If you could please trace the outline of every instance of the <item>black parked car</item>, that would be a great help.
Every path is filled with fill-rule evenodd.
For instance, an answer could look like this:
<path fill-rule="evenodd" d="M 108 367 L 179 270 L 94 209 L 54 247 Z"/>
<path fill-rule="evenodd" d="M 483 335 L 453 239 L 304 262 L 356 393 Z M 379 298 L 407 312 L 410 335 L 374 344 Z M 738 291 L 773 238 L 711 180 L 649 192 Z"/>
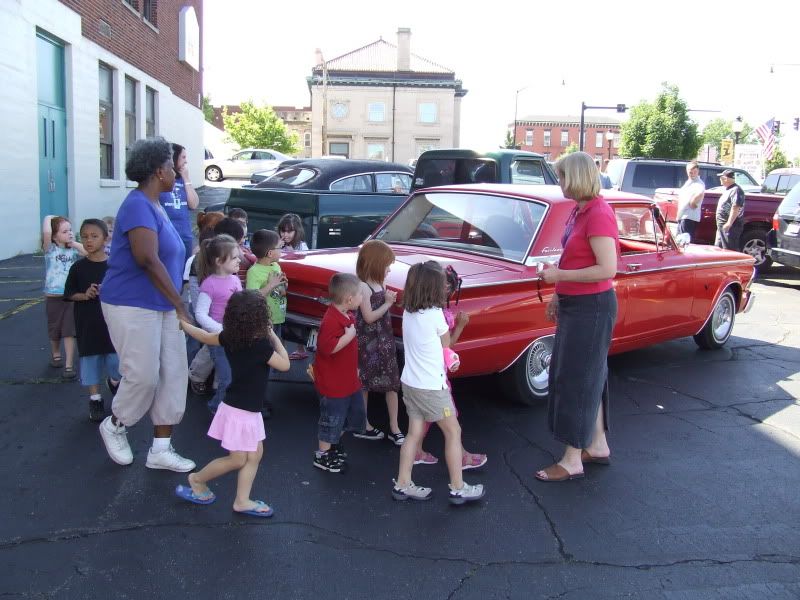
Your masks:
<path fill-rule="evenodd" d="M 770 257 L 775 261 L 787 266 L 800 268 L 800 183 L 796 183 L 780 204 L 773 220 L 773 230 L 769 232 L 767 239 L 768 251 Z"/>
<path fill-rule="evenodd" d="M 275 174 L 253 186 L 257 189 L 316 190 L 325 190 L 342 192 L 393 193 L 406 195 L 410 192 L 413 170 L 409 167 L 401 164 L 375 160 L 354 160 L 310 159 L 292 164 L 282 165 Z"/>

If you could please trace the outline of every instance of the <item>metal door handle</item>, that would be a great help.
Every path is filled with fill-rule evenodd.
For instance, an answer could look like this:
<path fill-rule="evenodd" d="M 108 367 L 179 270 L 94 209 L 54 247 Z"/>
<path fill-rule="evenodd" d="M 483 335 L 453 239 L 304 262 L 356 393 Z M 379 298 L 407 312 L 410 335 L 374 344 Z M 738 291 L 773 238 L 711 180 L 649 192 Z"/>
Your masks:
<path fill-rule="evenodd" d="M 641 263 L 629 263 L 627 266 L 627 270 L 630 271 L 637 271 L 642 267 Z"/>

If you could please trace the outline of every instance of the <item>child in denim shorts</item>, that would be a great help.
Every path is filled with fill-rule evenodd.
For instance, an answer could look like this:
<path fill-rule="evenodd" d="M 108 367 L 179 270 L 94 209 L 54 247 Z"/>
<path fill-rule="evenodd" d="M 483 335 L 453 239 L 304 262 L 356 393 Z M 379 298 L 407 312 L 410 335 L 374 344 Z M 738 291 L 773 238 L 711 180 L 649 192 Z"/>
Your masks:
<path fill-rule="evenodd" d="M 357 309 L 361 302 L 360 281 L 355 275 L 340 273 L 333 276 L 329 283 L 329 293 L 332 303 L 324 315 L 318 334 L 316 358 L 314 364 L 314 384 L 320 396 L 320 416 L 318 424 L 318 449 L 315 453 L 313 465 L 322 470 L 335 473 L 341 472 L 346 466 L 344 453 L 339 443 L 343 430 L 363 431 L 366 424 L 365 407 L 361 390 L 361 383 L 358 373 L 358 350 L 354 317 L 351 312 Z"/>

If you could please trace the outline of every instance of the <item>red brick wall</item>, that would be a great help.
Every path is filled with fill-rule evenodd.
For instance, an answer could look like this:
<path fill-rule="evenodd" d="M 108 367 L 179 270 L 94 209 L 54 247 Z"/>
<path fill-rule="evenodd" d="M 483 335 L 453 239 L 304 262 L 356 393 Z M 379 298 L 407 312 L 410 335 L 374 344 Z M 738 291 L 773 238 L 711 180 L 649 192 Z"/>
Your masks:
<path fill-rule="evenodd" d="M 526 125 L 518 122 L 516 128 L 516 144 L 523 150 L 544 154 L 550 153 L 552 159 L 556 159 L 566 148 L 569 144 L 574 143 L 579 146 L 579 125 L 556 123 L 545 124 L 538 122 L 532 125 Z M 604 159 L 608 159 L 608 143 L 605 137 L 607 131 L 611 130 L 618 134 L 620 130 L 618 126 L 598 126 L 586 124 L 584 128 L 585 134 L 585 142 L 584 151 L 592 156 L 601 155 Z M 551 143 L 549 147 L 544 146 L 544 132 L 547 128 L 551 131 Z M 533 145 L 525 145 L 526 133 L 529 129 L 533 129 Z M 562 147 L 561 140 L 561 130 L 568 130 L 569 142 Z M 603 137 L 603 148 L 596 148 L 596 133 L 601 133 Z M 618 157 L 618 148 L 612 144 L 611 158 Z"/>
<path fill-rule="evenodd" d="M 131 0 L 127 5 L 121 0 L 59 0 L 82 17 L 82 35 L 170 87 L 173 93 L 192 105 L 199 107 L 199 98 L 202 93 L 202 16 L 203 0 L 156 0 L 152 3 L 156 6 L 154 19 L 157 32 L 128 6 L 142 7 L 143 0 Z M 194 6 L 200 28 L 200 73 L 178 60 L 179 23 L 178 19 L 179 11 L 183 6 Z"/>

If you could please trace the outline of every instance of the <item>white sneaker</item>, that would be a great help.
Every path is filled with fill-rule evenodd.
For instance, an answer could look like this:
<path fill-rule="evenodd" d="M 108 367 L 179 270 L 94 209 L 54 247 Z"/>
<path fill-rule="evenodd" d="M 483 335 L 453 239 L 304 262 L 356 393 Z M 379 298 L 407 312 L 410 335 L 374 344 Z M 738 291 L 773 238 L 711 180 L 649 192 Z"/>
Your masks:
<path fill-rule="evenodd" d="M 194 462 L 179 455 L 171 445 L 168 449 L 160 452 L 154 452 L 152 448 L 149 450 L 146 464 L 146 468 L 168 470 L 184 473 L 192 471 L 197 466 Z"/>
<path fill-rule="evenodd" d="M 427 500 L 431 498 L 432 493 L 432 489 L 427 487 L 417 486 L 412 482 L 404 487 L 398 487 L 396 480 L 393 479 L 394 485 L 392 492 L 393 499 L 403 501 L 410 499 L 417 500 Z"/>
<path fill-rule="evenodd" d="M 127 439 L 126 429 L 124 425 L 113 426 L 112 417 L 108 415 L 101 423 L 99 427 L 100 434 L 110 458 L 116 463 L 122 465 L 130 465 L 133 461 L 133 455 Z"/>
<path fill-rule="evenodd" d="M 478 500 L 484 496 L 484 488 L 482 484 L 470 485 L 465 482 L 464 481 L 461 489 L 454 489 L 449 484 L 450 490 L 448 498 L 451 504 L 460 505 L 470 501 L 474 501 Z"/>

